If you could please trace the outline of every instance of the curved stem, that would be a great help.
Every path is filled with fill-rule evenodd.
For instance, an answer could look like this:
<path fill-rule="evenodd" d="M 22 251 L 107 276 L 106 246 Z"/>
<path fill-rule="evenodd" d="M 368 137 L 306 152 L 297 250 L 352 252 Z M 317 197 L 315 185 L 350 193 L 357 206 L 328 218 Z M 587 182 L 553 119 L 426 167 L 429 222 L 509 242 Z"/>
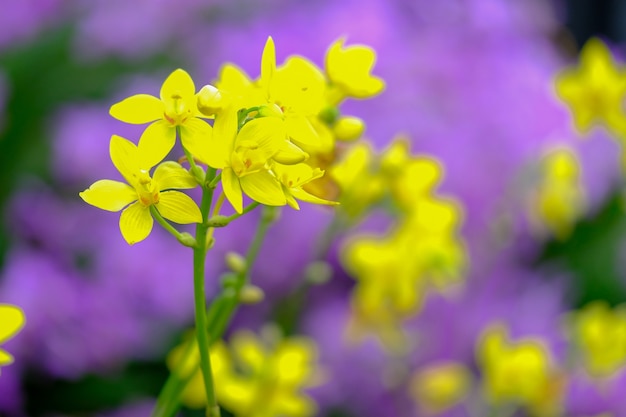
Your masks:
<path fill-rule="evenodd" d="M 195 247 L 195 241 L 190 235 L 186 233 L 184 234 L 180 232 L 162 217 L 154 205 L 151 205 L 149 208 L 152 215 L 155 220 L 167 231 L 175 237 L 176 237 L 179 242 L 186 246 Z"/>

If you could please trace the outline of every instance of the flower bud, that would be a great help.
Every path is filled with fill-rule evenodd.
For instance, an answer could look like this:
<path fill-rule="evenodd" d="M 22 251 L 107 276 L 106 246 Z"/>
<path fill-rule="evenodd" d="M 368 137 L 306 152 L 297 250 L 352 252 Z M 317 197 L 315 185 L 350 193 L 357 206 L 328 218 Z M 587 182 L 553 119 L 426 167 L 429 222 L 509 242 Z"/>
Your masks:
<path fill-rule="evenodd" d="M 197 106 L 199 111 L 206 116 L 210 116 L 214 115 L 224 108 L 225 100 L 219 90 L 215 87 L 211 85 L 206 85 L 197 93 Z"/>
<path fill-rule="evenodd" d="M 355 140 L 362 136 L 365 129 L 365 125 L 363 121 L 359 118 L 351 116 L 346 116 L 338 119 L 333 128 L 333 132 L 338 140 L 346 141 L 350 141 Z"/>
<path fill-rule="evenodd" d="M 240 303 L 245 304 L 257 304 L 261 302 L 265 297 L 264 293 L 262 289 L 256 286 L 252 285 L 245 285 L 241 290 L 239 295 L 239 299 Z"/>
<path fill-rule="evenodd" d="M 243 256 L 235 252 L 227 252 L 225 256 L 225 261 L 227 265 L 233 272 L 240 273 L 244 273 L 247 268 L 247 262 Z"/>
<path fill-rule="evenodd" d="M 178 238 L 178 241 L 185 246 L 190 247 L 195 247 L 197 243 L 195 239 L 191 234 L 184 232 L 183 234 L 182 232 Z"/>
<path fill-rule="evenodd" d="M 316 285 L 320 285 L 325 283 L 329 281 L 332 277 L 332 268 L 327 262 L 323 261 L 317 261 L 308 265 L 305 273 L 306 281 L 312 284 Z"/>
<path fill-rule="evenodd" d="M 280 117 L 280 118 L 284 117 L 284 115 L 282 109 L 277 105 L 273 103 L 270 104 L 261 106 L 260 105 L 258 112 L 260 116 L 265 117 Z"/>

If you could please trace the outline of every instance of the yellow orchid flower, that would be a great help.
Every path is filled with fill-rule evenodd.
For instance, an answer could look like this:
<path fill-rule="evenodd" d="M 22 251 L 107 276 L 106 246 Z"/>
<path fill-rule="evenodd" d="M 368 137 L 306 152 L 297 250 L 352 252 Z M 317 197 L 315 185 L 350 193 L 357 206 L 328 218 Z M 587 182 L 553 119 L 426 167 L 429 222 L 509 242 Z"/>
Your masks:
<path fill-rule="evenodd" d="M 162 161 L 174 146 L 176 137 L 176 128 L 180 129 L 181 141 L 183 146 L 195 157 L 206 163 L 210 150 L 207 146 L 207 141 L 211 134 L 211 126 L 205 121 L 201 119 L 202 115 L 197 108 L 197 100 L 194 82 L 187 72 L 181 69 L 177 69 L 169 75 L 162 85 L 160 92 L 160 98 L 145 94 L 134 95 L 113 105 L 110 110 L 111 116 L 126 123 L 137 124 L 151 123 L 146 129 L 140 138 L 138 146 L 141 154 L 146 164 L 153 166 Z"/>
<path fill-rule="evenodd" d="M 345 39 L 341 38 L 332 44 L 327 53 L 325 65 L 327 76 L 337 91 L 331 91 L 330 104 L 336 104 L 345 97 L 352 97 L 360 99 L 368 98 L 376 95 L 383 91 L 385 84 L 383 80 L 370 74 L 376 60 L 376 53 L 372 48 L 361 45 L 353 45 L 348 47 L 344 47 Z"/>
<path fill-rule="evenodd" d="M 6 342 L 19 332 L 24 325 L 25 321 L 25 316 L 22 310 L 16 306 L 5 304 L 0 304 L 0 344 Z M 0 350 L 0 367 L 13 363 L 13 357 L 7 352 L 1 349 Z"/>
<path fill-rule="evenodd" d="M 303 163 L 292 165 L 284 165 L 276 163 L 272 165 L 272 169 L 282 186 L 288 205 L 299 211 L 299 206 L 296 199 L 315 204 L 335 205 L 340 203 L 323 199 L 315 196 L 306 191 L 301 187 L 314 180 L 320 178 L 324 175 L 324 171 L 318 168 L 313 168 L 308 165 Z"/>
<path fill-rule="evenodd" d="M 210 354 L 214 379 L 220 382 L 215 386 L 218 402 L 237 417 L 305 417 L 313 415 L 317 409 L 312 399 L 302 392 L 306 388 L 318 385 L 320 381 L 317 360 L 318 355 L 316 346 L 312 340 L 302 337 L 291 337 L 280 340 L 265 341 L 248 331 L 238 331 L 231 337 L 230 346 L 220 341 L 212 345 Z M 187 347 L 185 342 L 173 350 L 168 357 L 168 366 L 181 372 L 182 376 L 193 375 L 182 394 L 182 402 L 189 407 L 200 408 L 206 405 L 204 382 L 197 366 L 198 349 L 194 346 L 194 356 L 185 363 L 180 362 Z"/>
<path fill-rule="evenodd" d="M 597 301 L 589 304 L 579 311 L 571 314 L 569 323 L 576 343 L 580 351 L 584 366 L 591 375 L 599 377 L 611 376 L 626 366 L 626 305 L 619 305 L 612 309 L 606 302 Z"/>
<path fill-rule="evenodd" d="M 467 367 L 460 363 L 446 361 L 433 363 L 415 373 L 411 378 L 410 387 L 410 393 L 421 409 L 428 415 L 433 415 L 438 414 L 448 409 L 461 402 L 469 394 L 472 383 L 472 376 L 470 371 Z"/>
<path fill-rule="evenodd" d="M 575 127 L 586 134 L 594 124 L 599 123 L 606 125 L 613 132 L 619 134 L 626 132 L 626 116 L 623 109 L 623 103 L 626 92 L 626 70 L 615 62 L 608 47 L 600 40 L 592 37 L 584 46 L 580 54 L 580 63 L 578 67 L 567 69 L 557 76 L 555 84 L 557 94 L 569 107 L 573 115 Z"/>
<path fill-rule="evenodd" d="M 268 167 L 271 158 L 281 150 L 289 147 L 283 121 L 275 117 L 265 117 L 257 118 L 248 122 L 238 131 L 238 119 L 236 109 L 232 107 L 225 110 L 217 116 L 214 125 L 214 134 L 210 142 L 212 152 L 208 161 L 209 166 L 218 169 L 222 169 L 221 180 L 225 195 L 238 213 L 243 212 L 243 193 L 260 203 L 272 206 L 281 206 L 287 203 L 281 185 Z"/>
<path fill-rule="evenodd" d="M 280 110 L 281 116 L 284 120 L 287 133 L 290 139 L 307 151 L 326 152 L 330 150 L 325 148 L 326 142 L 321 141 L 310 119 L 318 116 L 324 104 L 325 79 L 321 71 L 313 64 L 304 58 L 297 56 L 289 57 L 284 65 L 278 68 L 276 67 L 275 46 L 273 40 L 270 36 L 265 45 L 262 57 L 261 75 L 257 83 L 265 94 L 266 102 L 277 106 Z"/>
<path fill-rule="evenodd" d="M 113 135 L 110 144 L 110 156 L 115 166 L 129 184 L 111 180 L 99 180 L 78 195 L 87 203 L 104 210 L 116 212 L 123 209 L 120 219 L 120 230 L 125 240 L 132 245 L 145 239 L 152 230 L 153 224 L 150 208 L 154 206 L 160 215 L 166 219 L 182 224 L 197 223 L 202 221 L 200 210 L 190 197 L 172 189 L 192 189 L 198 184 L 193 176 L 176 162 L 168 161 L 159 165 L 154 172 L 153 177 L 149 175 L 150 166 L 141 165 L 139 161 L 145 161 L 140 155 L 139 149 L 131 142 L 117 135 Z"/>
<path fill-rule="evenodd" d="M 532 414 L 545 416 L 558 415 L 563 386 L 561 378 L 552 363 L 552 359 L 548 351 L 540 339 L 534 338 L 525 338 L 514 342 L 510 341 L 507 328 L 500 324 L 495 324 L 488 327 L 481 336 L 478 345 L 477 354 L 484 381 L 484 391 L 489 402 L 496 405 L 510 403 L 527 407 Z"/>

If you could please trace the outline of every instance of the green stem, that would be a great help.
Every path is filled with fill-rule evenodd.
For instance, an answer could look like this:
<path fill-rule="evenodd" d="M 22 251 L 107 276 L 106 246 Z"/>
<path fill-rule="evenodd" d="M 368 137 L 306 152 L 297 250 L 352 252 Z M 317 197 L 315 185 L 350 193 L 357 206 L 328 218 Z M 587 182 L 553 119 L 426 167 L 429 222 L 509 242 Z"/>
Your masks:
<path fill-rule="evenodd" d="M 154 219 L 167 231 L 175 237 L 176 237 L 179 242 L 186 246 L 191 247 L 195 247 L 196 242 L 190 234 L 186 233 L 181 233 L 176 229 L 162 217 L 154 205 L 150 205 L 150 211 Z"/>
<path fill-rule="evenodd" d="M 194 305 L 196 328 L 196 335 L 200 357 L 200 365 L 204 381 L 205 391 L 207 402 L 206 417 L 219 417 L 220 413 L 215 394 L 209 350 L 210 346 L 207 331 L 205 279 L 205 268 L 206 254 L 208 249 L 206 238 L 208 228 L 205 224 L 209 214 L 211 207 L 213 195 L 213 189 L 204 185 L 200 209 L 202 216 L 202 222 L 197 224 L 196 229 L 196 244 L 193 255 L 194 277 Z M 215 169 L 209 172 L 207 178 L 212 178 L 215 174 Z"/>
<path fill-rule="evenodd" d="M 206 328 L 210 336 L 209 345 L 221 338 L 232 317 L 236 311 L 239 304 L 239 294 L 248 281 L 251 269 L 257 257 L 268 229 L 276 217 L 274 213 L 275 207 L 264 207 L 264 211 L 251 244 L 246 254 L 246 260 L 247 268 L 236 275 L 234 282 L 230 286 L 223 288 L 221 292 L 212 302 L 207 314 L 207 321 Z M 157 406 L 152 417 L 170 417 L 175 415 L 178 410 L 180 395 L 190 378 L 179 378 L 174 370 L 170 375 L 157 402 Z M 191 353 L 186 351 L 180 363 L 185 363 L 187 355 Z"/>
<path fill-rule="evenodd" d="M 209 188 L 216 188 L 221 178 L 221 172 L 216 176 L 212 180 L 208 185 Z"/>

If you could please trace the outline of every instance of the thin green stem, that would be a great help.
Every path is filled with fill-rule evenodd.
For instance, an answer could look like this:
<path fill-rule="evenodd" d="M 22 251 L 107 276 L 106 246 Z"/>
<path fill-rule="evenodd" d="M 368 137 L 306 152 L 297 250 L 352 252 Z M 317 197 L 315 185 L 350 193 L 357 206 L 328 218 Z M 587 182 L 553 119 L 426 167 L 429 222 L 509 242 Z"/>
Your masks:
<path fill-rule="evenodd" d="M 219 417 L 220 413 L 215 394 L 209 350 L 210 346 L 207 331 L 205 279 L 205 263 L 207 250 L 208 250 L 206 237 L 208 228 L 205 224 L 210 211 L 213 197 L 213 189 L 206 186 L 206 182 L 203 188 L 203 193 L 200 208 L 202 215 L 202 222 L 197 224 L 196 229 L 196 245 L 194 249 L 193 259 L 194 273 L 194 306 L 196 326 L 196 335 L 200 357 L 200 364 L 203 377 L 207 402 L 207 417 Z M 215 170 L 212 170 L 207 178 L 211 178 L 215 174 Z"/>
<path fill-rule="evenodd" d="M 194 247 L 196 242 L 189 234 L 185 233 L 181 233 L 162 217 L 154 205 L 151 205 L 149 209 L 154 219 L 167 231 L 175 237 L 176 237 L 179 242 L 186 246 L 190 247 Z"/>
<path fill-rule="evenodd" d="M 217 185 L 221 179 L 222 172 L 221 174 L 221 172 L 216 176 L 212 180 L 208 185 L 209 188 L 216 188 L 217 186 Z"/>
<path fill-rule="evenodd" d="M 239 297 L 241 290 L 247 283 L 253 265 L 257 257 L 268 229 L 276 217 L 274 207 L 264 207 L 264 212 L 258 225 L 252 242 L 246 254 L 246 263 L 248 267 L 243 271 L 237 274 L 234 281 L 230 286 L 223 288 L 221 292 L 212 302 L 207 313 L 206 329 L 210 337 L 209 345 L 220 339 L 239 305 Z M 171 372 L 164 389 L 168 388 L 167 395 L 163 401 L 160 394 L 153 417 L 171 417 L 175 415 L 179 406 L 180 395 L 190 378 L 179 378 L 175 372 Z M 180 363 L 185 363 L 187 355 L 191 353 L 187 351 Z"/>

